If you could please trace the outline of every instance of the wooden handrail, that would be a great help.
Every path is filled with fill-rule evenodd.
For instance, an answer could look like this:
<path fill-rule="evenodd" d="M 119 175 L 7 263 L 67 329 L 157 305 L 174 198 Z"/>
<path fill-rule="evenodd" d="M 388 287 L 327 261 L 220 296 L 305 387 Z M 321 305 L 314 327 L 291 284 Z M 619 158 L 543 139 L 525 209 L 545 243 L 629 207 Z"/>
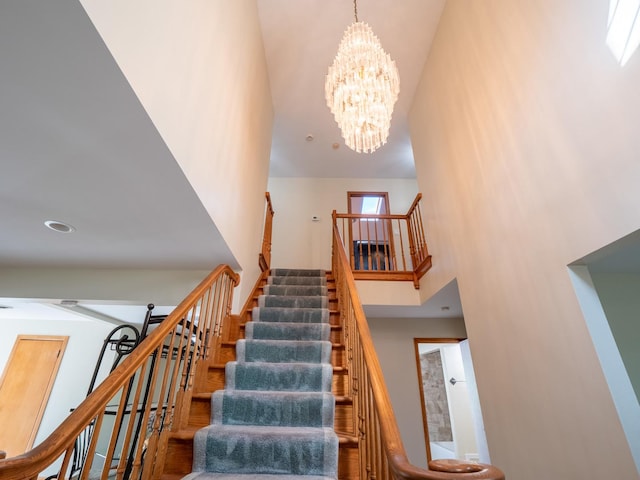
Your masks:
<path fill-rule="evenodd" d="M 272 229 L 272 225 L 274 212 L 271 200 L 270 193 L 266 191 L 265 196 L 266 200 L 265 211 L 265 218 L 263 234 L 263 239 L 261 251 L 259 255 L 259 264 L 263 272 L 269 270 L 271 262 Z"/>
<path fill-rule="evenodd" d="M 33 449 L 21 455 L 0 461 L 0 479 L 10 480 L 36 479 L 39 473 L 51 465 L 63 454 L 64 460 L 57 478 L 64 478 L 76 438 L 90 425 L 95 431 L 91 442 L 90 453 L 95 449 L 98 431 L 109 402 L 119 400 L 120 406 L 115 418 L 118 420 L 131 413 L 138 403 L 127 412 L 127 398 L 136 382 L 133 398 L 140 399 L 146 371 L 152 371 L 147 381 L 158 380 L 159 402 L 166 396 L 171 400 L 165 407 L 163 414 L 171 418 L 164 425 L 158 414 L 153 421 L 155 434 L 150 443 L 157 444 L 161 429 L 174 428 L 184 413 L 180 411 L 181 394 L 191 389 L 196 365 L 199 359 L 207 358 L 214 339 L 219 333 L 224 319 L 230 312 L 233 289 L 239 282 L 239 277 L 229 266 L 221 265 L 208 275 L 135 349 L 45 440 Z M 160 374 L 157 367 L 153 372 L 153 364 L 163 356 L 169 356 L 168 365 Z M 127 437 L 126 442 L 141 453 L 135 457 L 138 463 L 142 452 L 142 442 Z M 150 403 L 140 413 L 145 421 L 150 420 Z M 150 478 L 154 461 L 149 461 L 143 478 Z M 111 443 L 114 449 L 119 435 L 112 432 Z M 101 478 L 108 476 L 110 465 L 106 465 Z M 207 338 L 207 344 L 199 344 L 199 338 Z M 82 471 L 82 478 L 87 478 L 89 471 Z M 188 320 L 191 324 L 188 329 L 182 329 Z M 147 446 L 146 459 L 151 456 Z M 121 391 L 121 398 L 116 397 Z"/>
<path fill-rule="evenodd" d="M 467 473 L 454 473 L 422 469 L 413 465 L 409 462 L 404 448 L 382 372 L 346 253 L 344 249 L 338 228 L 334 224 L 333 233 L 333 251 L 332 266 L 335 279 L 342 320 L 344 325 L 348 368 L 354 401 L 354 417 L 360 420 L 355 430 L 360 434 L 359 447 L 362 460 L 360 478 L 367 478 L 405 480 L 464 480 L 469 479 L 504 480 L 504 474 L 492 465 L 478 464 L 478 471 Z"/>
<path fill-rule="evenodd" d="M 420 193 L 418 193 L 412 204 L 409 208 L 407 212 L 407 216 L 410 216 L 419 204 L 422 198 L 422 194 Z"/>

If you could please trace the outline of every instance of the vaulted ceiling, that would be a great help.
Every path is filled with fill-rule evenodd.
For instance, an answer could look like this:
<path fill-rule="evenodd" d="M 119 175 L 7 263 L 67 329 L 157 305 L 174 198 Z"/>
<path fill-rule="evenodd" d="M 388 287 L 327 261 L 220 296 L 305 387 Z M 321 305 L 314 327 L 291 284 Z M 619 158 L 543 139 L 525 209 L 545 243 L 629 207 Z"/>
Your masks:
<path fill-rule="evenodd" d="M 9 0 L 0 3 L 0 59 L 2 66 L 0 125 L 0 217 L 3 226 L 0 236 L 0 267 L 46 266 L 55 267 L 204 268 L 222 262 L 234 265 L 233 257 L 78 0 L 52 2 Z M 324 75 L 334 56 L 343 32 L 353 19 L 353 3 L 345 0 L 258 0 L 275 113 L 271 176 L 344 177 L 415 177 L 406 116 L 445 0 L 360 1 L 359 19 L 370 24 L 399 67 L 402 92 L 395 110 L 389 143 L 371 155 L 357 154 L 343 146 L 338 129 L 324 101 Z M 46 219 L 69 223 L 77 229 L 72 235 L 59 234 L 44 227 Z M 333 142 L 342 145 L 336 150 L 332 149 Z M 310 133 L 314 141 L 305 140 Z"/>

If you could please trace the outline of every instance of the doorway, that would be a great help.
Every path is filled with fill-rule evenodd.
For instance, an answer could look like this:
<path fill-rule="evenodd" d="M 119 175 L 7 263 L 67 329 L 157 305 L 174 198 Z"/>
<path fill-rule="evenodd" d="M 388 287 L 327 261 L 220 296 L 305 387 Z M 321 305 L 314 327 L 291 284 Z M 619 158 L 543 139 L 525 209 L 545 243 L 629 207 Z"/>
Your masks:
<path fill-rule="evenodd" d="M 468 340 L 455 338 L 414 338 L 414 345 L 418 377 L 427 460 L 449 458 L 488 462 L 488 453 L 471 359 L 468 347 Z"/>
<path fill-rule="evenodd" d="M 18 335 L 0 381 L 0 445 L 6 452 L 8 458 L 21 454 L 31 449 L 40 425 L 68 340 L 69 336 L 42 336 Z"/>
<path fill-rule="evenodd" d="M 390 215 L 388 192 L 351 192 L 347 192 L 348 200 L 348 214 L 354 214 L 368 217 L 352 218 L 349 224 L 349 244 L 351 268 L 355 271 L 387 271 L 394 270 L 393 260 L 394 256 L 393 235 L 391 220 L 387 218 L 379 218 L 380 215 Z"/>

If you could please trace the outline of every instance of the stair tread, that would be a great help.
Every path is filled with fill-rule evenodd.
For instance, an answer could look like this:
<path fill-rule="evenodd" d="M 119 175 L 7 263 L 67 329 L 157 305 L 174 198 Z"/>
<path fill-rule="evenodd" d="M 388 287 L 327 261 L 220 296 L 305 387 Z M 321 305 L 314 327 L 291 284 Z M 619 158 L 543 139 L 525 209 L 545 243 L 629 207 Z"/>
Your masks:
<path fill-rule="evenodd" d="M 193 440 L 195 433 L 202 427 L 196 426 L 188 425 L 183 428 L 177 431 L 169 433 L 169 437 L 178 440 Z"/>
<path fill-rule="evenodd" d="M 212 424 L 199 430 L 203 432 L 208 431 L 224 432 L 230 434 L 244 435 L 248 432 L 261 437 L 285 436 L 297 438 L 319 437 L 323 437 L 329 434 L 335 434 L 334 429 L 330 427 L 291 426 L 255 425 L 240 425 L 218 424 Z"/>
<path fill-rule="evenodd" d="M 283 480 L 283 475 L 262 474 L 235 474 L 225 473 L 203 472 L 195 472 L 183 478 L 186 480 Z M 335 480 L 335 477 L 311 475 L 286 475 L 286 480 Z M 172 480 L 182 478 L 179 476 L 176 477 L 168 478 L 166 480 Z M 165 480 L 164 476 L 161 480 Z"/>
<path fill-rule="evenodd" d="M 220 369 L 224 370 L 226 366 L 226 363 L 215 363 L 217 364 L 212 364 L 208 367 L 211 369 Z M 334 373 L 343 373 L 347 371 L 347 367 L 341 366 L 333 366 Z"/>

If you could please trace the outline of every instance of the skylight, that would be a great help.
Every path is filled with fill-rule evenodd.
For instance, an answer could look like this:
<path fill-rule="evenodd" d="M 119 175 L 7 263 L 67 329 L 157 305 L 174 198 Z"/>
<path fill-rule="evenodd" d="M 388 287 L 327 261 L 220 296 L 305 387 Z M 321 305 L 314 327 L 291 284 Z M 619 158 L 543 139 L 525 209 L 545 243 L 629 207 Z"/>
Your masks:
<path fill-rule="evenodd" d="M 382 197 L 377 196 L 375 197 L 363 197 L 362 201 L 362 205 L 361 212 L 363 214 L 369 215 L 373 214 L 374 215 L 379 214 L 382 202 Z"/>
<path fill-rule="evenodd" d="M 610 5 L 606 43 L 622 67 L 623 67 L 640 44 L 640 23 L 639 19 L 640 9 L 640 0 L 610 0 Z"/>

